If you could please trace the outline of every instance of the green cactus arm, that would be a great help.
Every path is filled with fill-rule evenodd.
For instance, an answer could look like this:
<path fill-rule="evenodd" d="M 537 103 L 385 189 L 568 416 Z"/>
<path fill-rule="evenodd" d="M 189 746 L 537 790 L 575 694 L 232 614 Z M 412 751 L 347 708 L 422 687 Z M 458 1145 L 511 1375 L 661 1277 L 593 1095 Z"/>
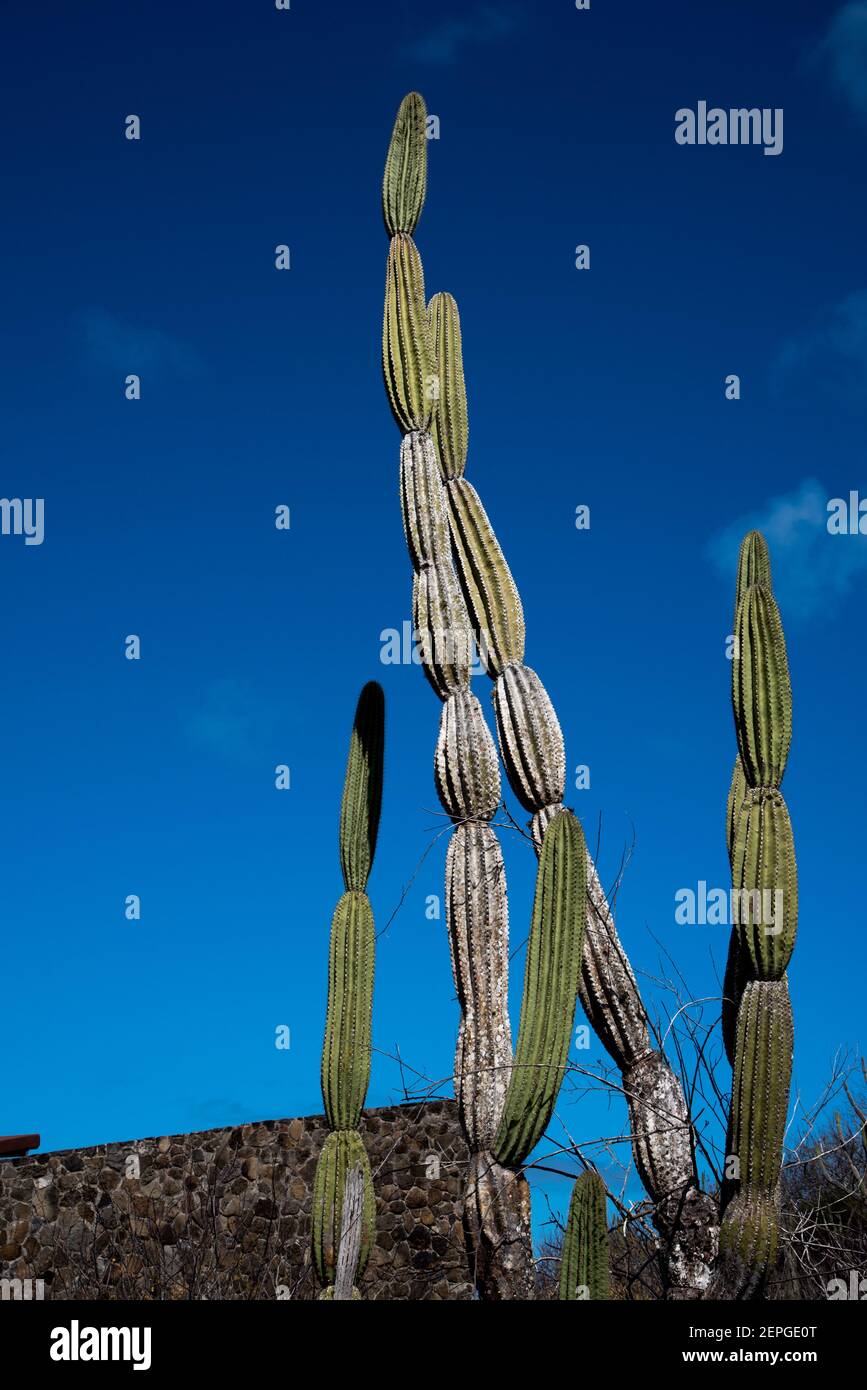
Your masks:
<path fill-rule="evenodd" d="M 346 890 L 362 892 L 366 888 L 375 852 L 381 809 L 383 776 L 385 701 L 381 686 L 376 682 L 370 682 L 361 690 L 353 724 L 341 809 L 339 839 L 341 867 Z"/>
<path fill-rule="evenodd" d="M 565 809 L 556 815 L 546 830 L 539 860 L 531 930 L 528 944 L 518 1043 L 504 1109 L 492 1151 L 499 1163 L 516 1166 L 524 1162 L 544 1132 L 551 1117 L 565 1071 L 579 986 L 586 905 L 586 848 L 580 824 L 571 812 Z"/>
<path fill-rule="evenodd" d="M 523 661 L 525 642 L 525 623 L 520 596 L 494 531 L 476 491 L 466 479 L 460 478 L 448 482 L 447 491 L 452 535 L 460 573 L 480 652 L 491 677 L 498 677 L 508 664 L 517 664 Z"/>
<path fill-rule="evenodd" d="M 450 294 L 440 292 L 432 297 L 428 307 L 439 386 L 439 402 L 432 433 L 443 475 L 446 480 L 460 477 L 466 464 L 469 434 L 467 403 L 463 365 L 460 319 L 457 304 Z"/>
<path fill-rule="evenodd" d="M 318 1275 L 324 1284 L 333 1284 L 341 1235 L 340 1228 L 347 1174 L 356 1164 L 362 1168 L 364 1175 L 364 1198 L 362 1214 L 362 1240 L 356 1276 L 359 1280 L 369 1258 L 375 1239 L 375 1202 L 370 1165 L 361 1135 L 356 1130 L 340 1130 L 330 1133 L 320 1154 L 314 1178 L 312 1205 L 313 1256 Z"/>
<path fill-rule="evenodd" d="M 738 754 L 734 765 L 727 802 L 726 825 L 728 856 L 731 864 L 736 829 L 740 813 L 740 809 L 747 794 L 748 786 L 741 759 Z"/>
<path fill-rule="evenodd" d="M 754 583 L 745 589 L 739 603 L 735 631 L 736 644 L 732 668 L 732 696 L 739 751 L 749 786 L 780 787 L 785 769 L 792 732 L 792 694 L 782 624 L 776 602 L 770 590 Z"/>
<path fill-rule="evenodd" d="M 732 854 L 733 894 L 732 898 L 733 922 L 749 955 L 755 977 L 762 980 L 779 980 L 786 970 L 794 948 L 798 918 L 797 870 L 791 824 L 784 797 L 776 789 L 761 787 L 749 791 L 741 806 Z"/>
<path fill-rule="evenodd" d="M 768 590 L 772 589 L 770 562 L 767 544 L 764 537 L 760 532 L 753 530 L 746 534 L 740 546 L 736 582 L 735 613 L 735 622 L 741 599 L 747 588 L 755 584 L 761 585 Z"/>
<path fill-rule="evenodd" d="M 354 1129 L 359 1121 L 370 1077 L 372 1004 L 373 996 L 375 939 L 373 914 L 366 893 L 348 892 L 339 901 L 332 922 L 330 946 L 328 1002 L 321 1070 L 322 1091 L 329 1125 L 333 1130 Z"/>
<path fill-rule="evenodd" d="M 597 1301 L 609 1299 L 609 1260 L 605 1185 L 596 1172 L 587 1172 L 578 1177 L 574 1185 L 563 1244 L 559 1289 L 560 1301 L 592 1300 Z"/>
<path fill-rule="evenodd" d="M 383 375 L 393 414 L 399 427 L 405 434 L 414 430 L 426 431 L 430 428 L 437 402 L 439 389 L 424 293 L 424 278 L 421 258 L 409 234 L 399 233 L 391 239 L 387 268 L 382 350 Z"/>
<path fill-rule="evenodd" d="M 773 1193 L 779 1177 L 786 1123 L 793 1051 L 793 1022 L 787 982 L 784 978 L 774 981 L 750 981 L 745 987 L 738 1013 L 736 1052 L 732 1098 L 731 1134 L 732 1154 L 738 1159 L 738 1177 L 741 1187 Z"/>
<path fill-rule="evenodd" d="M 404 97 L 398 110 L 387 154 L 383 181 L 382 198 L 383 217 L 390 237 L 400 233 L 413 234 L 421 215 L 426 191 L 427 169 L 426 107 L 422 95 L 412 91 Z"/>

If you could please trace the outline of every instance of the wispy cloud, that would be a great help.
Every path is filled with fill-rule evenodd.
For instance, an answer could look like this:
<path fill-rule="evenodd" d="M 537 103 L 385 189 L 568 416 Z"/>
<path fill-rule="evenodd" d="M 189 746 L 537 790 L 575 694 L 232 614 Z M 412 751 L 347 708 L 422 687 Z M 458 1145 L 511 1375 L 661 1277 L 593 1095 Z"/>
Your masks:
<path fill-rule="evenodd" d="M 276 712 L 269 702 L 238 681 L 227 678 L 214 681 L 204 692 L 200 706 L 187 721 L 186 732 L 191 742 L 201 750 L 217 753 L 231 761 L 246 764 L 261 758 L 270 744 L 276 724 Z"/>
<path fill-rule="evenodd" d="M 513 5 L 498 5 L 484 4 L 469 9 L 458 15 L 444 19 L 425 34 L 405 46 L 404 51 L 406 56 L 417 61 L 434 65 L 447 65 L 456 61 L 462 49 L 471 44 L 485 44 L 507 38 L 521 28 L 526 18 L 524 11 Z"/>
<path fill-rule="evenodd" d="M 853 0 L 837 11 L 814 56 L 826 72 L 838 93 L 862 119 L 867 120 L 867 0 Z"/>
<path fill-rule="evenodd" d="M 839 401 L 862 405 L 867 397 L 867 290 L 861 290 L 851 294 L 829 310 L 818 325 L 784 341 L 772 369 L 772 383 L 778 391 L 808 388 L 812 394 L 819 390 Z"/>
<path fill-rule="evenodd" d="M 104 309 L 86 308 L 74 315 L 75 336 L 89 365 L 125 373 L 161 372 L 178 377 L 193 377 L 201 375 L 203 368 L 202 359 L 196 350 L 173 335 L 161 329 L 137 327 Z"/>
<path fill-rule="evenodd" d="M 838 610 L 854 587 L 867 576 L 867 536 L 831 535 L 827 530 L 829 493 L 817 479 L 805 479 L 793 492 L 771 499 L 764 507 L 740 517 L 711 538 L 707 547 L 707 556 L 719 573 L 733 585 L 740 543 L 747 530 L 758 529 L 764 534 L 770 549 L 774 591 L 781 608 L 784 622 L 818 616 L 830 616 Z"/>

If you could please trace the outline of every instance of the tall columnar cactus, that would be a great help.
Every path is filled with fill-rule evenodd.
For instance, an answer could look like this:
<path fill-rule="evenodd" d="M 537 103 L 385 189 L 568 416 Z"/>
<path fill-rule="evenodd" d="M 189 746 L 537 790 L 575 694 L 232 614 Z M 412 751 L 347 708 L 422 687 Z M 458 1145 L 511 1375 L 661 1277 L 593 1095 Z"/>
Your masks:
<path fill-rule="evenodd" d="M 546 825 L 561 809 L 565 764 L 561 743 L 538 728 L 532 674 L 524 668 L 516 679 L 510 666 L 523 656 L 523 621 L 518 594 L 477 495 L 461 477 L 467 450 L 468 430 L 457 310 L 449 296 L 438 295 L 425 310 L 422 263 L 412 237 L 418 223 L 426 184 L 425 107 L 414 92 L 401 103 L 387 157 L 383 191 L 384 220 L 390 237 L 383 331 L 383 373 L 393 414 L 402 433 L 400 491 L 405 534 L 413 568 L 413 616 L 425 673 L 443 705 L 435 759 L 435 779 L 440 800 L 454 824 L 446 864 L 446 901 L 453 970 L 462 1013 L 455 1065 L 457 1096 L 472 1155 L 465 1221 L 475 1248 L 477 1284 L 485 1297 L 530 1297 L 534 1291 L 528 1189 L 519 1168 L 550 1117 L 564 1070 L 574 1014 L 586 893 L 583 836 L 571 812 L 562 815 L 545 838 Z M 529 785 L 554 790 L 548 818 L 536 827 L 537 845 L 542 850 L 517 1060 L 513 1069 L 508 1003 L 508 909 L 502 852 L 491 822 L 500 800 L 500 779 L 494 743 L 470 684 L 473 633 L 470 612 L 484 608 L 493 638 L 484 652 L 489 671 L 498 676 L 506 669 L 497 714 L 512 732 L 507 747 L 514 766 L 525 767 Z M 459 502 L 460 530 L 454 528 L 444 477 Z"/>
<path fill-rule="evenodd" d="M 721 1288 L 740 1297 L 760 1293 L 775 1262 L 778 1238 L 778 1188 L 792 1065 L 793 1025 L 786 973 L 795 942 L 798 906 L 796 865 L 790 817 L 781 790 L 792 731 L 791 689 L 782 626 L 772 591 L 768 549 L 761 534 L 751 531 L 742 543 L 738 568 L 732 678 L 732 699 L 739 752 L 727 806 L 727 829 L 733 881 L 733 926 L 724 990 L 723 1023 L 726 1046 L 734 1069 L 723 1200 Z"/>
<path fill-rule="evenodd" d="M 598 1173 L 588 1171 L 577 1178 L 573 1190 L 563 1244 L 559 1288 L 560 1301 L 596 1301 L 607 1300 L 609 1296 L 609 1269 L 608 1236 L 606 1213 L 606 1189 Z"/>
<path fill-rule="evenodd" d="M 525 625 L 520 595 L 480 497 L 465 475 L 469 433 L 459 309 L 451 295 L 439 292 L 429 301 L 428 319 L 433 341 L 424 350 L 434 357 L 437 399 L 432 428 L 456 568 L 476 643 L 494 687 L 494 704 L 501 755 L 514 794 L 532 817 L 530 824 L 535 850 L 540 854 L 547 827 L 562 809 L 566 775 L 564 740 L 555 710 L 538 674 L 524 663 Z M 628 1102 L 637 1165 L 656 1205 L 657 1220 L 670 1251 L 669 1278 L 681 1296 L 695 1297 L 709 1286 L 717 1226 L 712 1199 L 701 1192 L 695 1168 L 693 1139 L 684 1093 L 664 1054 L 654 1048 L 636 981 L 616 931 L 613 916 L 591 858 L 587 859 L 586 928 L 580 986 L 581 1002 L 599 1037 L 620 1068 Z M 675 1243 L 670 1238 L 687 1205 L 702 1218 L 688 1222 L 688 1237 Z M 405 408 L 397 418 L 405 429 L 414 418 Z M 387 343 L 395 341 L 386 306 Z M 412 322 L 419 323 L 417 298 L 412 303 Z M 400 139 L 407 123 L 399 117 Z"/>
<path fill-rule="evenodd" d="M 320 1278 L 327 1286 L 323 1296 L 332 1299 L 341 1241 L 351 1236 L 341 1228 L 349 1176 L 354 1173 L 361 1184 L 360 1230 L 350 1233 L 357 1247 L 355 1281 L 362 1275 L 373 1244 L 375 1208 L 371 1171 L 358 1126 L 370 1076 L 374 951 L 374 921 L 366 887 L 375 852 L 382 796 L 384 733 L 384 699 L 381 687 L 372 681 L 361 691 L 354 720 L 341 808 L 339 846 L 345 891 L 337 905 L 331 927 L 328 998 L 321 1076 L 326 1116 L 332 1131 L 321 1153 L 315 1175 L 312 1214 L 314 1263 Z"/>

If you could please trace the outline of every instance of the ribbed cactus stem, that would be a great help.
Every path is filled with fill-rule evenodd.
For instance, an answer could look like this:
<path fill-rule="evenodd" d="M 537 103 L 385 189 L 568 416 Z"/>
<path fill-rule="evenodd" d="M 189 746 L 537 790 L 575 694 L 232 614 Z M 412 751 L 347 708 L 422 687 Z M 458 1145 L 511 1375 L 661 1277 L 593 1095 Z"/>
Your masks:
<path fill-rule="evenodd" d="M 733 894 L 732 899 L 735 927 L 749 956 L 754 976 L 762 980 L 779 980 L 787 968 L 795 943 L 798 915 L 797 875 L 792 829 L 785 800 L 775 788 L 750 789 L 742 804 L 732 851 Z"/>
<path fill-rule="evenodd" d="M 493 678 L 499 676 L 509 664 L 520 664 L 523 660 L 525 641 L 525 624 L 520 596 L 496 536 L 476 491 L 466 479 L 458 478 L 448 482 L 447 490 L 452 532 L 461 580 L 468 595 L 468 606 L 474 618 L 477 643 L 488 673 Z"/>
<path fill-rule="evenodd" d="M 493 1149 L 494 1157 L 502 1164 L 517 1166 L 524 1162 L 547 1129 L 565 1073 L 577 999 L 586 908 L 586 848 L 580 824 L 570 811 L 562 810 L 546 830 L 539 860 L 533 913 L 527 955 L 518 1045 L 505 1105 Z"/>
<path fill-rule="evenodd" d="M 496 836 L 489 826 L 472 821 L 457 826 L 450 841 L 446 862 L 446 909 L 454 979 L 462 1013 L 455 1065 L 455 1085 L 463 1123 L 472 1150 L 490 1149 L 500 1121 L 512 1066 L 512 1050 L 508 1003 L 509 922 L 503 856 Z"/>
<path fill-rule="evenodd" d="M 381 807 L 384 746 L 384 697 L 381 687 L 372 681 L 363 688 L 356 707 L 341 806 L 339 842 L 341 867 L 346 890 L 335 908 L 330 937 L 328 999 L 321 1069 L 322 1093 L 331 1133 L 319 1157 L 314 1183 L 313 1214 L 314 1261 L 321 1280 L 329 1286 L 323 1297 L 355 1297 L 354 1283 L 360 1277 L 373 1242 L 374 1200 L 371 1174 L 361 1135 L 357 1132 L 370 1076 L 375 937 L 372 909 L 365 890 L 375 852 Z M 347 1210 L 358 1212 L 363 1231 L 352 1230 L 349 1245 L 344 1248 L 337 1293 L 331 1288 L 341 1247 L 346 1173 L 352 1169 L 363 1193 L 351 1191 Z"/>
<path fill-rule="evenodd" d="M 439 405 L 433 428 L 433 435 L 445 479 L 460 477 L 466 462 L 469 432 L 467 403 L 463 367 L 460 321 L 457 305 L 451 294 L 437 293 L 430 301 L 428 311 L 440 390 Z"/>
<path fill-rule="evenodd" d="M 415 91 L 404 96 L 398 111 L 386 159 L 382 195 L 383 214 L 386 228 L 391 237 L 399 233 L 413 234 L 422 212 L 425 197 L 427 173 L 426 107 L 423 98 Z"/>
<path fill-rule="evenodd" d="M 560 1301 L 599 1301 L 608 1299 L 610 1283 L 605 1185 L 597 1173 L 588 1171 L 577 1178 L 574 1185 L 563 1243 L 559 1289 Z"/>
<path fill-rule="evenodd" d="M 736 620 L 740 601 L 747 588 L 757 584 L 770 590 L 772 586 L 769 552 L 765 539 L 761 533 L 755 530 L 747 533 L 741 544 L 739 555 L 736 583 L 735 614 Z"/>
<path fill-rule="evenodd" d="M 323 1095 L 328 1122 L 332 1129 L 355 1129 L 359 1122 L 369 1081 L 371 1056 L 371 1029 L 375 943 L 373 914 L 366 893 L 345 893 L 337 905 L 332 924 L 330 949 L 328 1003 L 321 1073 Z"/>
<path fill-rule="evenodd" d="M 313 1257 L 318 1274 L 323 1283 L 332 1284 L 336 1273 L 341 1237 L 341 1223 L 347 1174 L 358 1167 L 363 1171 L 364 1193 L 361 1219 L 362 1229 L 355 1283 L 359 1280 L 367 1263 L 375 1238 L 375 1204 L 370 1166 L 361 1136 L 354 1130 L 338 1130 L 328 1135 L 319 1158 L 314 1178 L 312 1207 Z"/>
<path fill-rule="evenodd" d="M 497 679 L 494 688 L 494 701 L 502 755 L 513 790 L 524 807 L 531 812 L 562 802 L 565 786 L 565 753 L 562 732 L 550 699 L 536 672 L 524 665 L 509 665 Z"/>
<path fill-rule="evenodd" d="M 727 804 L 727 834 L 732 871 L 734 920 L 723 991 L 723 1038 L 733 1071 L 720 1241 L 721 1260 L 714 1293 L 721 1297 L 752 1297 L 761 1293 L 777 1256 L 779 1234 L 778 1189 L 784 1141 L 793 1051 L 793 1020 L 785 972 L 794 948 L 798 915 L 797 873 L 791 822 L 780 788 L 788 756 L 792 724 L 792 699 L 782 622 L 772 593 L 768 549 L 760 533 L 750 532 L 742 541 L 737 574 L 732 700 L 739 751 Z"/>
<path fill-rule="evenodd" d="M 474 820 L 490 821 L 496 812 L 501 796 L 500 773 L 495 744 L 483 716 L 478 699 L 468 690 L 458 690 L 443 703 L 435 760 L 435 779 L 439 798 L 445 810 L 455 822 Z"/>
<path fill-rule="evenodd" d="M 792 727 L 792 695 L 782 626 L 776 602 L 770 590 L 762 585 L 754 584 L 746 588 L 739 603 L 735 631 L 735 651 L 732 665 L 733 701 L 739 750 L 746 778 L 750 786 L 780 787 L 788 756 Z"/>
<path fill-rule="evenodd" d="M 403 432 L 429 429 L 437 406 L 439 387 L 424 294 L 424 278 L 421 260 L 412 238 L 401 231 L 392 237 L 388 256 L 382 350 L 383 374 L 394 417 Z"/>
<path fill-rule="evenodd" d="M 341 866 L 346 890 L 362 892 L 366 888 L 375 852 L 381 809 L 384 748 L 384 694 L 378 683 L 369 681 L 360 694 L 353 725 L 341 809 L 339 840 Z"/>

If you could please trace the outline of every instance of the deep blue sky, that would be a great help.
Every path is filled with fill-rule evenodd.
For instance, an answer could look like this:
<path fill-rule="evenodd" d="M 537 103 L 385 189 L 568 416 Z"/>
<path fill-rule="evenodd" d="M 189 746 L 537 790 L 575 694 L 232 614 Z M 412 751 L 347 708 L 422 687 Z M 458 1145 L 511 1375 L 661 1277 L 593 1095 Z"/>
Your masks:
<path fill-rule="evenodd" d="M 430 290 L 451 289 L 461 304 L 471 421 L 469 476 L 483 495 L 524 596 L 528 661 L 542 674 L 563 721 L 569 766 L 590 764 L 592 789 L 570 794 L 592 840 L 602 816 L 601 872 L 609 882 L 634 832 L 636 849 L 619 898 L 618 925 L 635 966 L 656 974 L 661 949 L 671 953 L 697 996 L 717 994 L 727 929 L 675 925 L 674 892 L 699 881 L 728 886 L 723 813 L 734 749 L 726 662 L 736 538 L 754 521 L 768 529 L 797 702 L 786 788 L 800 864 L 801 927 L 790 976 L 796 1019 L 796 1087 L 814 1100 L 838 1048 L 863 1046 L 866 537 L 828 537 L 824 501 L 866 486 L 867 297 L 864 172 L 867 149 L 867 4 L 613 2 L 473 4 L 236 3 L 8 3 L 3 12 L 3 496 L 45 498 L 44 545 L 0 536 L 3 633 L 2 881 L 4 1054 L 0 1131 L 38 1130 L 49 1148 L 317 1111 L 329 917 L 341 888 L 335 836 L 349 723 L 360 684 L 377 676 L 388 696 L 387 789 L 371 898 L 383 928 L 441 824 L 430 766 L 440 706 L 417 668 L 381 666 L 379 632 L 410 617 L 410 576 L 396 492 L 398 440 L 380 380 L 379 341 L 386 246 L 378 204 L 383 157 L 399 97 L 417 87 L 441 121 L 418 238 Z M 449 1077 L 457 1020 L 444 923 L 425 919 L 426 896 L 441 893 L 445 836 L 434 844 L 378 951 L 374 1042 L 430 1078 Z M 784 152 L 676 145 L 674 111 L 699 102 L 785 109 Z M 523 842 L 505 833 L 515 946 L 526 933 L 535 863 Z M 593 1097 L 561 1107 L 576 1138 L 618 1131 L 624 1117 Z M 375 1106 L 401 1097 L 396 1065 L 377 1055 L 368 1099 Z M 274 270 L 274 245 L 291 245 L 292 271 Z M 129 372 L 142 374 L 142 401 L 123 399 Z M 274 766 L 291 765 L 292 791 L 274 790 Z M 128 893 L 142 895 L 142 922 L 123 917 Z M 591 244 L 591 271 L 574 269 L 574 246 Z M 574 530 L 576 504 L 592 506 L 590 532 Z M 741 375 L 742 400 L 725 401 L 724 377 Z M 123 138 L 128 113 L 142 117 L 141 142 Z M 273 528 L 277 504 L 291 506 L 291 532 Z M 128 633 L 141 635 L 142 661 L 124 659 Z M 274 1049 L 276 1025 L 291 1027 L 291 1051 Z M 517 1024 L 521 957 L 511 978 Z"/>

